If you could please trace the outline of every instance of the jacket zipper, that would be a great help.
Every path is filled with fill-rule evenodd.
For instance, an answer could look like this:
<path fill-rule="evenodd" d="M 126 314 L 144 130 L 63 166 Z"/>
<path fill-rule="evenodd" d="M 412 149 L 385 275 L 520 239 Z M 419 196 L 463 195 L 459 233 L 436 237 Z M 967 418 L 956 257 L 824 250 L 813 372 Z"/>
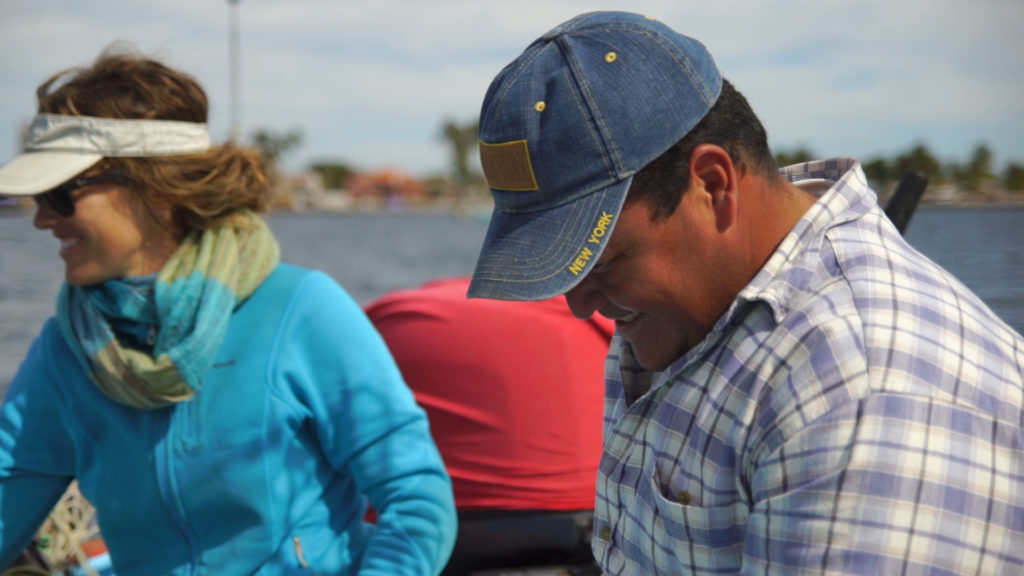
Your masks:
<path fill-rule="evenodd" d="M 160 490 L 165 506 L 188 547 L 189 555 L 189 561 L 188 574 L 195 574 L 197 570 L 197 545 L 186 524 L 176 483 L 171 472 L 173 468 L 173 442 L 176 420 L 174 416 L 183 406 L 177 405 L 170 409 L 167 415 L 169 422 L 166 435 L 159 440 L 157 453 L 162 453 L 162 457 L 155 458 L 157 465 L 157 477 Z"/>

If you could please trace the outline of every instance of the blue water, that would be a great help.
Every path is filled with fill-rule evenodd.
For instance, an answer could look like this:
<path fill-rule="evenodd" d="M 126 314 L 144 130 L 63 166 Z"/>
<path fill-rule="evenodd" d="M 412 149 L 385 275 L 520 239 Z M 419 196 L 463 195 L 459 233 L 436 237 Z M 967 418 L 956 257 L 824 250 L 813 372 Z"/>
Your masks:
<path fill-rule="evenodd" d="M 435 277 L 470 274 L 487 226 L 476 220 L 445 215 L 403 215 L 272 214 L 270 224 L 280 242 L 284 260 L 321 269 L 340 282 L 362 304 L 389 290 L 417 285 Z M 905 234 L 910 243 L 960 278 L 1013 327 L 1024 333 L 1024 208 L 944 208 L 920 207 L 913 217 Z M 44 320 L 52 314 L 63 271 L 56 240 L 48 234 L 34 229 L 27 214 L 0 213 L 0 389 L 6 386 Z"/>
<path fill-rule="evenodd" d="M 1024 207 L 994 207 L 948 208 L 922 207 L 914 214 L 905 233 L 908 242 L 959 278 L 980 297 L 1004 320 L 1019 332 L 1024 333 Z"/>

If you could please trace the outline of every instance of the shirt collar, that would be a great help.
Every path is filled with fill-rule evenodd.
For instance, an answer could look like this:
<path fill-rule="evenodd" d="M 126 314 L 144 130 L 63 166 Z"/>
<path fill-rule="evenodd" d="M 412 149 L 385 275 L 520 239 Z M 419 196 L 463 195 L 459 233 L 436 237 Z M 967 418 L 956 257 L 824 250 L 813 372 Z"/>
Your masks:
<path fill-rule="evenodd" d="M 738 295 L 719 323 L 728 322 L 742 303 L 757 301 L 769 304 L 776 322 L 780 322 L 786 312 L 792 295 L 801 291 L 811 279 L 806 268 L 799 265 L 807 258 L 809 252 L 817 253 L 827 229 L 858 219 L 877 205 L 877 197 L 869 187 L 859 162 L 851 158 L 835 158 L 797 164 L 783 168 L 780 173 L 790 182 L 818 198 L 783 240 L 752 280 Z"/>

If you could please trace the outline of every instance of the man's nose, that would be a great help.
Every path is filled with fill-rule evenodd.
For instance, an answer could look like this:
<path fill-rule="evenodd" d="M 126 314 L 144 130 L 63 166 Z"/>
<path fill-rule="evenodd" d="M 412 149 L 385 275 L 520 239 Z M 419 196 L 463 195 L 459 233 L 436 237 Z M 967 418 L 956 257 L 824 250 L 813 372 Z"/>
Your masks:
<path fill-rule="evenodd" d="M 608 301 L 596 286 L 585 277 L 581 282 L 565 294 L 568 305 L 573 315 L 578 318 L 583 319 L 587 319 L 602 306 Z"/>

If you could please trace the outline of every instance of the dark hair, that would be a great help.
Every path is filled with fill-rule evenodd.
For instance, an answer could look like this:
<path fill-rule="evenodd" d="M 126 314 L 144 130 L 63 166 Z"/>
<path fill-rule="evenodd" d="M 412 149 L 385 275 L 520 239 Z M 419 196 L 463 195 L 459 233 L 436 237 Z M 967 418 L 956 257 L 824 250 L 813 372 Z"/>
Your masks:
<path fill-rule="evenodd" d="M 38 112 L 111 118 L 172 120 L 201 123 L 207 122 L 208 101 L 204 90 L 193 77 L 135 52 L 130 45 L 116 44 L 105 49 L 90 67 L 66 69 L 52 76 L 37 88 Z M 264 211 L 269 201 L 269 188 L 261 157 L 257 152 L 225 144 L 195 155 L 133 158 L 105 158 L 104 165 L 127 174 L 145 202 L 171 206 L 175 224 L 186 230 L 208 228 L 242 210 Z"/>
<path fill-rule="evenodd" d="M 635 175 L 628 194 L 627 202 L 642 200 L 649 202 L 654 220 L 668 217 L 673 213 L 689 183 L 689 161 L 695 148 L 702 143 L 716 144 L 726 151 L 741 171 L 750 171 L 772 177 L 778 173 L 777 165 L 768 145 L 766 131 L 743 95 L 728 80 L 724 80 L 718 99 L 702 120 L 681 139 L 657 158 L 646 165 Z"/>

